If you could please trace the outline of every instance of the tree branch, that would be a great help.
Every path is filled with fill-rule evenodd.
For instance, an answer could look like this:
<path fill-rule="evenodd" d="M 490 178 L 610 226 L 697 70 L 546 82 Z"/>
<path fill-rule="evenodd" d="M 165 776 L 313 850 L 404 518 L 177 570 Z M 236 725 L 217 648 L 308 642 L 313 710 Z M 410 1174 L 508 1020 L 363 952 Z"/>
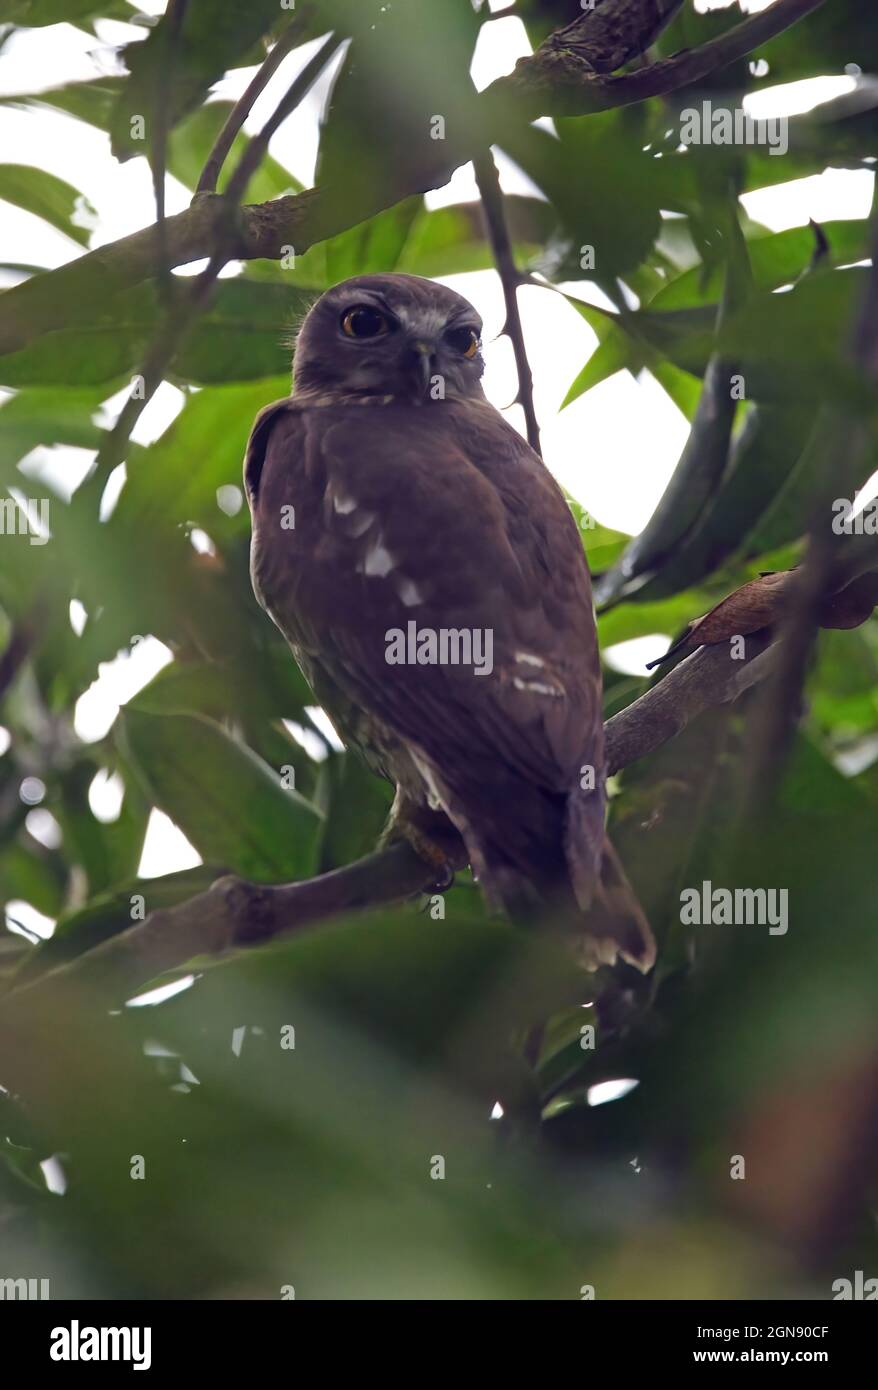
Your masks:
<path fill-rule="evenodd" d="M 502 193 L 498 173 L 492 152 L 488 149 L 477 156 L 474 162 L 475 174 L 483 209 L 485 223 L 504 297 L 506 316 L 503 331 L 511 340 L 516 367 L 518 387 L 515 403 L 521 405 L 524 412 L 528 442 L 533 450 L 541 455 L 539 427 L 533 401 L 533 381 L 525 344 L 517 296 L 518 289 L 525 279 L 515 265 L 511 241 L 505 216 Z"/>
<path fill-rule="evenodd" d="M 198 958 L 256 946 L 341 914 L 391 904 L 429 890 L 435 882 L 435 868 L 422 861 L 406 843 L 396 842 L 345 867 L 309 880 L 281 886 L 255 885 L 233 877 L 219 878 L 210 889 L 171 909 L 160 910 L 69 963 L 13 991 L 3 1002 L 4 1025 L 20 999 L 23 1006 L 34 991 L 40 991 L 42 1001 L 55 999 L 55 991 L 85 990 L 122 1003 L 148 981 Z M 605 724 L 608 776 L 649 753 L 682 731 L 690 721 L 707 708 L 731 701 L 768 673 L 774 656 L 769 635 L 749 636 L 747 660 L 731 660 L 727 645 L 704 648 L 688 657 L 656 685 Z"/>
<path fill-rule="evenodd" d="M 777 0 L 767 9 L 751 16 L 730 30 L 693 50 L 686 50 L 628 73 L 613 75 L 598 74 L 587 59 L 568 45 L 559 42 L 559 34 L 552 34 L 530 58 L 520 59 L 513 73 L 494 82 L 483 95 L 490 98 L 508 94 L 522 104 L 528 121 L 541 115 L 571 116 L 588 114 L 668 94 L 699 81 L 748 55 L 753 49 L 771 39 L 823 5 L 826 0 Z M 585 17 L 576 24 L 584 25 Z"/>
<path fill-rule="evenodd" d="M 218 135 L 205 163 L 196 188 L 196 196 L 216 192 L 219 176 L 236 138 L 251 111 L 253 105 L 285 58 L 302 40 L 307 27 L 306 20 L 310 17 L 304 9 L 292 21 L 271 50 L 229 115 Z"/>
<path fill-rule="evenodd" d="M 826 0 L 776 0 L 775 4 L 701 47 L 620 76 L 602 76 L 574 54 L 541 47 L 531 58 L 521 60 L 512 74 L 493 83 L 477 100 L 478 118 L 459 147 L 441 149 L 443 142 L 427 142 L 418 174 L 391 188 L 369 191 L 357 202 L 328 197 L 319 189 L 242 208 L 238 217 L 232 255 L 237 259 L 278 258 L 284 245 L 294 245 L 300 254 L 321 240 L 344 231 L 407 197 L 445 184 L 456 167 L 500 138 L 507 123 L 533 120 L 540 115 L 579 115 L 629 104 L 678 90 L 739 59 L 820 7 Z M 53 271 L 36 276 L 0 296 L 0 355 L 16 351 L 42 334 L 64 325 L 95 302 L 154 275 L 157 251 L 157 230 L 154 226 L 90 253 Z M 169 265 L 178 266 L 212 254 L 222 221 L 223 199 L 204 193 L 184 212 L 163 223 Z"/>

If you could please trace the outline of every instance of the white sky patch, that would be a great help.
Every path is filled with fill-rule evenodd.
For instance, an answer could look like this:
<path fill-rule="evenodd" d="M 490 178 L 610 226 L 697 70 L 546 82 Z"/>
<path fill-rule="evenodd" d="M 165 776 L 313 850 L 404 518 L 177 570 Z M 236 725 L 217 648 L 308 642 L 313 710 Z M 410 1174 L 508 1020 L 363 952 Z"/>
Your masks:
<path fill-rule="evenodd" d="M 848 170 L 831 168 L 818 175 L 756 190 L 742 195 L 741 202 L 749 216 L 773 232 L 808 224 L 809 217 L 820 223 L 835 220 L 867 218 L 870 212 L 875 176 L 870 170 Z"/>
<path fill-rule="evenodd" d="M 67 1179 L 65 1171 L 58 1156 L 54 1155 L 40 1162 L 39 1166 L 42 1172 L 47 1190 L 51 1193 L 57 1195 L 63 1195 L 67 1188 Z"/>
<path fill-rule="evenodd" d="M 197 867 L 204 861 L 182 832 L 168 816 L 154 807 L 150 814 L 141 857 L 137 872 L 137 878 L 157 878 L 167 874 Z"/>
<path fill-rule="evenodd" d="M 482 27 L 479 33 L 470 70 L 471 76 L 477 91 L 481 92 L 495 80 L 512 72 L 518 59 L 529 56 L 532 52 L 524 24 L 520 18 L 508 16 Z"/>
<path fill-rule="evenodd" d="M 81 636 L 87 621 L 87 611 L 81 601 L 77 599 L 71 599 L 68 608 L 70 626 L 76 636 Z"/>
<path fill-rule="evenodd" d="M 119 774 L 104 768 L 99 770 L 89 786 L 88 799 L 91 812 L 99 822 L 107 824 L 117 821 L 121 812 L 125 789 L 123 780 Z"/>
<path fill-rule="evenodd" d="M 72 446 L 45 446 L 39 445 L 28 454 L 18 463 L 18 471 L 28 480 L 50 490 L 67 503 L 76 490 L 91 472 L 95 458 L 95 451 Z"/>
<path fill-rule="evenodd" d="M 209 256 L 199 260 L 191 262 L 176 268 L 172 273 L 176 276 L 184 278 L 197 276 L 205 270 L 209 263 Z M 239 261 L 228 261 L 220 270 L 217 275 L 217 279 L 233 278 L 241 272 L 243 263 Z"/>
<path fill-rule="evenodd" d="M 55 817 L 46 808 L 38 807 L 28 813 L 25 820 L 26 827 L 31 836 L 46 848 L 52 850 L 59 848 L 63 838 L 61 828 Z"/>
<path fill-rule="evenodd" d="M 5 907 L 6 926 L 10 932 L 32 939 L 36 938 L 44 940 L 51 938 L 55 928 L 55 920 L 41 913 L 29 903 L 21 900 L 10 900 Z"/>
<path fill-rule="evenodd" d="M 162 435 L 182 409 L 186 399 L 185 393 L 179 388 L 164 380 L 145 406 L 132 431 L 131 438 L 136 444 L 149 445 Z M 102 404 L 95 417 L 96 423 L 103 428 L 110 428 L 115 424 L 132 391 L 132 384 L 128 383 Z"/>
<path fill-rule="evenodd" d="M 243 492 L 239 487 L 233 484 L 220 485 L 216 492 L 217 506 L 226 516 L 233 517 L 239 513 L 244 503 Z"/>
<path fill-rule="evenodd" d="M 326 744 L 314 730 L 301 725 L 295 721 L 283 718 L 282 723 L 291 736 L 308 754 L 312 759 L 319 762 L 324 760 L 328 756 Z"/>
<path fill-rule="evenodd" d="M 207 533 L 202 529 L 198 527 L 193 527 L 189 533 L 189 541 L 193 548 L 197 553 L 211 556 L 215 556 L 217 552 L 215 544 Z"/>
<path fill-rule="evenodd" d="M 852 512 L 854 517 L 859 513 L 872 501 L 878 496 L 878 470 L 870 476 L 857 493 Z"/>
<path fill-rule="evenodd" d="M 344 751 L 344 746 L 326 712 L 320 706 L 306 706 L 306 712 L 332 749 L 338 752 Z"/>
<path fill-rule="evenodd" d="M 146 636 L 137 641 L 130 651 L 121 652 L 113 660 L 99 664 L 99 676 L 77 701 L 74 717 L 74 728 L 79 738 L 86 742 L 94 742 L 106 735 L 115 720 L 121 706 L 129 700 L 172 660 L 172 652 L 154 637 Z"/>
<path fill-rule="evenodd" d="M 123 462 L 112 469 L 108 477 L 101 496 L 99 507 L 99 521 L 104 522 L 110 519 L 117 505 L 127 480 L 127 465 Z"/>
<path fill-rule="evenodd" d="M 821 103 L 832 100 L 854 90 L 857 84 L 852 78 L 845 76 L 827 76 L 807 79 L 767 88 L 761 91 L 747 95 L 743 103 L 744 111 L 758 119 L 783 116 L 790 117 L 808 112 Z"/>
<path fill-rule="evenodd" d="M 22 802 L 29 805 L 38 805 L 46 795 L 46 786 L 41 779 L 33 776 L 29 776 L 24 778 L 20 785 L 19 797 Z"/>
<path fill-rule="evenodd" d="M 152 1006 L 163 1002 L 191 987 L 197 977 L 193 973 L 179 979 L 132 998 L 126 1002 L 126 1007 L 130 1008 Z"/>
<path fill-rule="evenodd" d="M 612 645 L 602 651 L 602 655 L 607 664 L 613 669 L 625 674 L 635 676 L 644 676 L 648 674 L 647 664 L 663 656 L 671 646 L 671 638 L 661 634 L 652 634 Z"/>
<path fill-rule="evenodd" d="M 632 1079 L 619 1079 L 598 1083 L 588 1088 L 587 1093 L 587 1103 L 592 1107 L 611 1102 L 621 1098 L 628 1094 L 639 1085 L 639 1081 Z"/>
<path fill-rule="evenodd" d="M 735 0 L 694 0 L 694 5 L 697 12 L 704 13 L 714 10 L 728 8 L 735 3 Z M 741 8 L 746 13 L 755 13 L 767 8 L 775 0 L 741 0 Z"/>

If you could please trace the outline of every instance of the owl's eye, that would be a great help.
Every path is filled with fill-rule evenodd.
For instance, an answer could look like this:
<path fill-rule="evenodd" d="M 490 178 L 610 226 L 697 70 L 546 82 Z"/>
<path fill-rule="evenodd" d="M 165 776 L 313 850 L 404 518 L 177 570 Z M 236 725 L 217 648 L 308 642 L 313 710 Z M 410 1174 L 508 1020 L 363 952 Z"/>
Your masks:
<path fill-rule="evenodd" d="M 374 338 L 386 332 L 390 326 L 387 317 L 377 309 L 367 305 L 360 305 L 347 310 L 342 317 L 341 324 L 343 332 L 348 336 L 360 339 Z"/>
<path fill-rule="evenodd" d="M 473 328 L 460 328 L 449 330 L 445 335 L 446 340 L 453 349 L 468 358 L 473 358 L 478 352 L 480 345 L 478 333 Z"/>

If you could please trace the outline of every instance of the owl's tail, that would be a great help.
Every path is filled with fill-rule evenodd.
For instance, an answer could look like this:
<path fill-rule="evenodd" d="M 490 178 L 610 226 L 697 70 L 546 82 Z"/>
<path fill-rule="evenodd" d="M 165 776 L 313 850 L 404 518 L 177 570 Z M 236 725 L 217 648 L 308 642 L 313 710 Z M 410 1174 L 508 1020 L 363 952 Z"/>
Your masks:
<path fill-rule="evenodd" d="M 548 877 L 519 863 L 514 865 L 504 856 L 496 856 L 484 863 L 478 876 L 490 905 L 520 924 L 531 925 L 551 917 L 558 924 L 583 965 L 590 970 L 615 963 L 619 957 L 646 974 L 655 963 L 656 949 L 650 926 L 610 840 L 605 834 L 599 852 L 599 874 L 587 880 L 583 873 Z"/>
<path fill-rule="evenodd" d="M 592 969 L 601 964 L 613 964 L 617 955 L 646 974 L 655 963 L 656 948 L 650 927 L 638 899 L 626 876 L 621 861 L 606 834 L 602 845 L 599 874 L 586 920 L 586 936 L 582 947 L 586 963 Z"/>

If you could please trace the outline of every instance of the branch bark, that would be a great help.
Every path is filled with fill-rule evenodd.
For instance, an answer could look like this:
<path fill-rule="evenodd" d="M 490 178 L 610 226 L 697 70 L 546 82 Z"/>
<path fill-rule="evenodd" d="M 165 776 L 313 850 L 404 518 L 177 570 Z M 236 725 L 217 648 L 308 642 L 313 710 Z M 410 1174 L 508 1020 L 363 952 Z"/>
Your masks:
<path fill-rule="evenodd" d="M 230 253 L 236 259 L 279 258 L 283 246 L 292 244 L 300 255 L 318 241 L 346 230 L 410 195 L 444 185 L 456 167 L 501 138 L 506 123 L 528 121 L 537 117 L 587 114 L 671 93 L 725 67 L 819 8 L 826 0 L 775 0 L 775 4 L 694 51 L 685 51 L 631 73 L 607 76 L 596 72 L 589 62 L 568 48 L 552 47 L 550 39 L 532 57 L 521 60 L 512 74 L 495 82 L 477 99 L 476 118 L 461 147 L 442 149 L 443 142 L 427 142 L 418 174 L 400 185 L 367 193 L 356 205 L 316 189 L 240 209 Z M 16 351 L 46 332 L 64 325 L 95 302 L 154 275 L 159 247 L 155 225 L 92 252 L 67 265 L 35 277 L 0 296 L 0 355 Z M 225 224 L 225 199 L 202 193 L 188 210 L 163 222 L 163 235 L 168 265 L 175 267 L 212 254 Z"/>

